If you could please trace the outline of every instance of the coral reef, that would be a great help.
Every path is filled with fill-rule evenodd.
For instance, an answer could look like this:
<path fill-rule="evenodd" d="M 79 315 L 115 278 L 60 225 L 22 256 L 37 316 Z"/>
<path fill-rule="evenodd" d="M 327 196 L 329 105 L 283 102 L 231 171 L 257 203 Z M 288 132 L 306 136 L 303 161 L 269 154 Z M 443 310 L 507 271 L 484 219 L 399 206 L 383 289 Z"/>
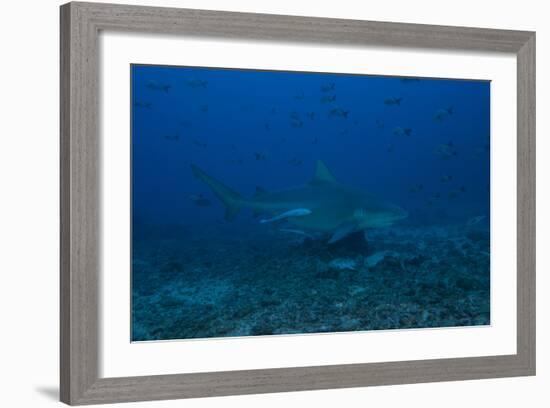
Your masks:
<path fill-rule="evenodd" d="M 329 247 L 324 241 L 304 238 L 291 242 L 283 232 L 252 231 L 238 240 L 235 235 L 222 233 L 197 235 L 174 234 L 171 239 L 141 238 L 134 241 L 132 265 L 132 341 L 260 335 L 483 325 L 490 324 L 490 304 L 489 231 L 484 229 L 459 226 L 441 227 L 399 227 L 369 231 L 367 243 L 361 234 Z"/>

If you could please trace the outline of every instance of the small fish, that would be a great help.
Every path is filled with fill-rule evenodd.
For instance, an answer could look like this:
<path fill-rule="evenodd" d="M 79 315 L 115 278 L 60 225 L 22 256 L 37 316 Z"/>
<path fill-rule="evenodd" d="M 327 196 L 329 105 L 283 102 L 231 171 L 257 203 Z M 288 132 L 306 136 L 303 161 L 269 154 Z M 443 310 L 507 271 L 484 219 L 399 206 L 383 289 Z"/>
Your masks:
<path fill-rule="evenodd" d="M 133 105 L 135 107 L 140 108 L 151 109 L 152 105 L 150 102 L 136 101 L 135 101 Z"/>
<path fill-rule="evenodd" d="M 394 150 L 394 146 L 395 145 L 391 144 L 386 148 L 386 150 L 388 153 L 392 153 Z"/>
<path fill-rule="evenodd" d="M 454 110 L 452 106 L 449 107 L 437 110 L 434 116 L 434 120 L 438 121 L 442 121 L 443 120 L 449 116 L 453 114 Z"/>
<path fill-rule="evenodd" d="M 294 217 L 299 217 L 309 215 L 313 212 L 312 211 L 306 208 L 296 208 L 298 209 L 293 209 L 285 212 L 274 217 L 269 219 L 264 219 L 260 220 L 260 223 L 270 223 L 278 221 L 284 219 Z"/>
<path fill-rule="evenodd" d="M 327 93 L 325 92 L 331 92 L 335 90 L 335 83 L 332 82 L 332 83 L 325 84 L 320 87 L 321 92 Z"/>
<path fill-rule="evenodd" d="M 310 120 L 314 120 L 315 116 L 315 112 L 308 112 L 306 115 Z"/>
<path fill-rule="evenodd" d="M 390 106 L 400 106 L 401 102 L 404 99 L 401 97 L 391 97 L 393 98 L 388 98 L 384 100 L 384 104 Z"/>
<path fill-rule="evenodd" d="M 277 112 L 277 108 L 276 107 L 272 107 L 271 109 L 271 113 L 274 114 L 278 113 Z"/>
<path fill-rule="evenodd" d="M 452 176 L 450 175 L 445 175 L 441 177 L 440 180 L 441 183 L 447 183 L 451 181 L 452 180 Z"/>
<path fill-rule="evenodd" d="M 191 126 L 191 122 L 186 120 L 182 120 L 178 122 L 179 125 L 183 127 L 189 127 Z"/>
<path fill-rule="evenodd" d="M 474 150 L 473 157 L 474 158 L 476 158 L 484 155 L 491 150 L 489 144 L 485 144 L 484 146 L 478 147 Z"/>
<path fill-rule="evenodd" d="M 321 97 L 320 101 L 322 102 L 320 103 L 328 103 L 335 102 L 336 100 L 336 95 L 324 95 L 326 96 Z"/>
<path fill-rule="evenodd" d="M 459 194 L 458 191 L 454 190 L 453 190 L 448 193 L 448 197 L 449 199 L 453 199 L 457 198 Z"/>
<path fill-rule="evenodd" d="M 379 129 L 383 129 L 385 126 L 385 125 L 384 121 L 380 119 L 376 119 L 376 122 L 375 123 L 377 128 Z"/>
<path fill-rule="evenodd" d="M 294 96 L 294 99 L 297 100 L 303 100 L 305 96 L 304 91 L 302 90 L 300 90 L 299 93 Z"/>
<path fill-rule="evenodd" d="M 412 132 L 412 129 L 410 128 L 395 127 L 393 130 L 393 134 L 399 136 L 411 136 Z"/>
<path fill-rule="evenodd" d="M 208 84 L 208 81 L 204 80 L 196 79 L 188 79 L 190 80 L 186 80 L 185 83 L 186 85 L 192 88 L 206 88 Z"/>
<path fill-rule="evenodd" d="M 167 93 L 171 88 L 171 85 L 167 84 L 162 84 L 154 80 L 150 80 L 146 82 L 146 87 L 151 90 L 158 91 L 163 91 Z"/>
<path fill-rule="evenodd" d="M 265 131 L 270 131 L 270 124 L 268 122 L 264 122 L 264 125 L 263 126 Z"/>
<path fill-rule="evenodd" d="M 237 159 L 232 159 L 227 162 L 231 164 L 242 165 L 244 162 L 245 161 L 241 158 Z"/>
<path fill-rule="evenodd" d="M 255 152 L 254 154 L 255 160 L 260 161 L 265 161 L 267 157 L 266 156 L 264 153 L 259 152 Z"/>
<path fill-rule="evenodd" d="M 452 141 L 447 142 L 449 143 L 438 145 L 434 151 L 434 154 L 446 159 L 452 157 L 457 156 L 458 154 L 456 150 Z"/>
<path fill-rule="evenodd" d="M 459 191 L 463 193 L 465 193 L 467 190 L 465 186 L 463 185 L 459 187 Z"/>
<path fill-rule="evenodd" d="M 209 106 L 205 104 L 206 105 L 201 105 L 199 108 L 201 112 L 206 113 L 208 112 L 209 108 Z"/>
<path fill-rule="evenodd" d="M 291 122 L 291 126 L 295 128 L 299 128 L 303 127 L 303 121 L 299 120 L 292 120 Z"/>
<path fill-rule="evenodd" d="M 409 193 L 416 193 L 422 191 L 423 191 L 424 188 L 422 184 L 415 184 L 409 188 Z"/>
<path fill-rule="evenodd" d="M 173 133 L 171 134 L 165 134 L 164 137 L 167 140 L 174 141 L 178 141 L 180 139 L 180 135 L 177 133 Z"/>
<path fill-rule="evenodd" d="M 481 215 L 469 219 L 466 224 L 468 226 L 472 226 L 477 224 L 484 220 L 486 217 L 485 215 Z"/>
<path fill-rule="evenodd" d="M 317 144 L 319 142 L 319 138 L 316 136 L 315 136 L 312 141 L 312 144 Z"/>
<path fill-rule="evenodd" d="M 439 199 L 441 197 L 441 193 L 439 192 L 435 192 L 432 196 L 433 199 Z"/>
<path fill-rule="evenodd" d="M 293 120 L 300 120 L 300 114 L 298 112 L 294 111 L 292 111 L 289 115 L 290 119 Z"/>
<path fill-rule="evenodd" d="M 198 147 L 205 148 L 207 147 L 207 143 L 202 141 L 198 139 L 193 138 L 191 140 L 194 145 Z"/>
<path fill-rule="evenodd" d="M 342 118 L 347 119 L 348 116 L 350 112 L 349 110 L 344 110 L 341 108 L 333 108 L 328 113 L 330 117 L 338 117 Z"/>
<path fill-rule="evenodd" d="M 287 162 L 290 164 L 294 166 L 301 166 L 303 162 L 302 160 L 295 157 L 293 157 Z"/>
<path fill-rule="evenodd" d="M 190 195 L 189 198 L 193 201 L 196 206 L 201 207 L 207 207 L 211 205 L 211 201 L 205 198 L 202 194 L 197 194 L 199 195 Z"/>

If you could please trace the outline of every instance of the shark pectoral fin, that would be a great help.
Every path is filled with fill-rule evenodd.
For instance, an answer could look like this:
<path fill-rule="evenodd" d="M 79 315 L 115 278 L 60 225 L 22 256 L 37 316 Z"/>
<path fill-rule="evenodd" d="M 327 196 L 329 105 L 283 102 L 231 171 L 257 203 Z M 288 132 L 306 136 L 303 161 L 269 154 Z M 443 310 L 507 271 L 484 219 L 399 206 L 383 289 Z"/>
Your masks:
<path fill-rule="evenodd" d="M 355 231 L 357 226 L 356 223 L 352 222 L 345 222 L 338 226 L 337 228 L 334 232 L 330 239 L 329 238 L 328 244 L 332 244 L 346 237 Z"/>

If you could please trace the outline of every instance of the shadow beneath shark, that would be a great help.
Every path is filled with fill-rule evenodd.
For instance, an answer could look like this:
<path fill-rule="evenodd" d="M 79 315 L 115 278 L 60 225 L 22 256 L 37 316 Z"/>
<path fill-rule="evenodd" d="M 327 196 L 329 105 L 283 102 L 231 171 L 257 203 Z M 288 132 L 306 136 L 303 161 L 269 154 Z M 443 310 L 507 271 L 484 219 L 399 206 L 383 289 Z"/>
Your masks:
<path fill-rule="evenodd" d="M 363 232 L 355 232 L 332 244 L 327 244 L 326 240 L 312 239 L 305 239 L 301 244 L 296 246 L 294 250 L 307 255 L 316 255 L 321 259 L 331 259 L 337 257 L 352 257 L 359 254 L 365 256 L 372 252 L 371 247 L 365 238 Z"/>

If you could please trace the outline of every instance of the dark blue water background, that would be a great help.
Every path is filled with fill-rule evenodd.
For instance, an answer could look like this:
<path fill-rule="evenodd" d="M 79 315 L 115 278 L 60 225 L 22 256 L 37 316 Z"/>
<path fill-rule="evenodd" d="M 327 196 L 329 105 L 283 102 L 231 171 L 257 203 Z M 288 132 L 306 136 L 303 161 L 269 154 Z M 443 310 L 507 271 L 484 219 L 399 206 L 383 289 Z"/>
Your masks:
<path fill-rule="evenodd" d="M 208 208 L 197 208 L 189 198 L 191 194 L 211 195 L 207 187 L 192 176 L 189 165 L 194 162 L 244 195 L 251 195 L 257 185 L 276 190 L 306 183 L 313 175 L 315 160 L 322 159 L 337 178 L 344 183 L 360 187 L 397 203 L 414 214 L 416 209 L 425 213 L 430 194 L 440 192 L 443 198 L 429 211 L 442 215 L 468 217 L 488 213 L 490 83 L 486 81 L 431 79 L 409 82 L 393 77 L 175 67 L 139 66 L 132 66 L 132 91 L 134 100 L 151 104 L 151 109 L 135 107 L 132 115 L 133 179 L 133 211 L 156 223 L 199 223 L 212 221 L 224 214 L 220 203 Z M 439 145 L 453 142 L 456 156 L 445 158 L 435 153 Z M 328 111 L 335 107 L 350 111 L 347 119 L 329 116 Z M 148 80 L 171 86 L 168 92 L 147 88 Z M 434 120 L 437 110 L 453 107 L 453 114 L 440 120 Z M 464 186 L 467 192 L 456 199 L 447 200 L 447 193 Z M 186 86 L 186 80 L 207 80 L 206 88 Z M 410 136 L 393 134 L 396 127 L 413 129 Z M 292 127 L 291 113 L 296 112 L 304 126 Z M 403 98 L 400 106 L 384 104 L 386 98 Z M 325 95 L 336 95 L 335 103 L 323 103 L 319 100 Z M 335 83 L 335 92 L 322 92 L 320 87 Z M 420 194 L 410 193 L 410 188 L 418 184 L 424 187 Z M 451 183 L 441 183 L 443 176 L 452 176 Z M 265 155 L 266 160 L 255 160 L 256 152 Z M 301 165 L 289 164 L 292 159 L 301 160 Z M 308 119 L 307 112 L 314 112 L 315 119 Z"/>
<path fill-rule="evenodd" d="M 464 225 L 474 216 L 489 216 L 490 148 L 490 81 L 435 79 L 404 80 L 398 77 L 202 68 L 133 65 L 131 69 L 132 111 L 132 195 L 134 258 L 142 261 L 150 255 L 143 248 L 162 247 L 162 239 L 173 238 L 186 241 L 177 231 L 185 231 L 186 236 L 203 236 L 205 232 L 242 239 L 263 227 L 246 211 L 241 212 L 234 223 L 223 222 L 223 206 L 205 185 L 193 177 L 189 164 L 194 163 L 244 196 L 252 195 L 258 185 L 269 191 L 305 184 L 312 178 L 316 160 L 322 159 L 340 182 L 366 190 L 406 209 L 411 216 L 401 224 L 419 229 L 440 226 Z M 148 329 L 133 336 L 138 339 L 171 338 L 185 335 L 168 333 L 161 328 L 156 332 Z M 191 197 L 201 195 L 212 204 L 200 207 Z M 349 112 L 346 117 L 331 115 L 330 111 L 336 107 Z M 392 98 L 401 98 L 399 105 L 384 102 Z M 322 97 L 336 96 L 333 102 L 322 102 Z M 197 329 L 195 337 L 210 336 Z M 230 335 L 248 334 L 237 331 L 226 332 Z M 148 326 L 134 317 L 134 324 Z M 333 90 L 322 90 L 333 83 Z M 180 260 L 182 271 L 186 261 Z"/>

